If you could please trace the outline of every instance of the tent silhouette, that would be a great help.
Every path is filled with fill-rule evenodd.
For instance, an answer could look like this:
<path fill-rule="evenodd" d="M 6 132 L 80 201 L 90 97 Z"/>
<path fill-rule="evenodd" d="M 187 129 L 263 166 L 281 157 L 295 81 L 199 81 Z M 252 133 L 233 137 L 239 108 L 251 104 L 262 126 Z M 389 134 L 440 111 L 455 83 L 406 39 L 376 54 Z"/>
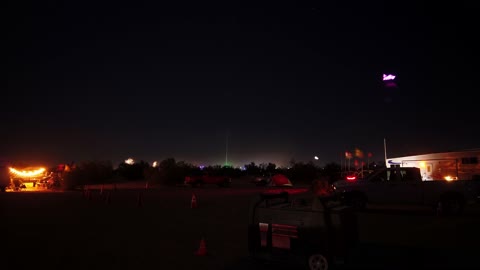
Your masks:
<path fill-rule="evenodd" d="M 285 175 L 281 174 L 277 174 L 273 176 L 272 175 L 270 185 L 273 186 L 293 186 L 291 182 Z"/>

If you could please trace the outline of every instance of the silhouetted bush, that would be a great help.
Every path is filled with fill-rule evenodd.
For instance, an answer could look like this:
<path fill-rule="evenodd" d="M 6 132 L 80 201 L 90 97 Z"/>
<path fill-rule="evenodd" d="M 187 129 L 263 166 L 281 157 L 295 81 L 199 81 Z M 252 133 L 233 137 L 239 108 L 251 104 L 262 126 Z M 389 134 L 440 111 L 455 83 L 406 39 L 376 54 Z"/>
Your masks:
<path fill-rule="evenodd" d="M 150 167 L 148 163 L 142 160 L 139 163 L 129 164 L 122 162 L 115 171 L 117 175 L 131 181 L 134 180 L 144 180 L 145 178 L 144 174 L 145 170 L 145 169 Z"/>
<path fill-rule="evenodd" d="M 232 167 L 233 166 L 211 165 L 213 166 L 207 166 L 200 170 L 199 168 L 195 168 L 197 174 L 203 174 L 207 173 L 211 175 L 226 176 L 231 178 L 235 178 L 240 176 L 242 175 L 242 171 L 240 169 Z"/>
<path fill-rule="evenodd" d="M 195 170 L 195 166 L 189 164 L 182 161 L 176 162 L 174 158 L 167 158 L 159 163 L 158 169 L 157 170 L 159 174 L 155 173 L 154 183 L 171 186 L 172 185 L 183 184 L 185 176 L 191 173 Z"/>
<path fill-rule="evenodd" d="M 113 177 L 113 167 L 110 161 L 87 161 L 81 163 L 73 170 L 64 174 L 62 178 L 62 185 L 64 189 L 74 189 L 79 185 L 104 183 Z"/>
<path fill-rule="evenodd" d="M 158 167 L 146 167 L 148 168 L 144 168 L 144 179 L 149 183 L 154 183 L 152 184 L 158 183 L 156 184 L 161 183 L 161 175 Z"/>

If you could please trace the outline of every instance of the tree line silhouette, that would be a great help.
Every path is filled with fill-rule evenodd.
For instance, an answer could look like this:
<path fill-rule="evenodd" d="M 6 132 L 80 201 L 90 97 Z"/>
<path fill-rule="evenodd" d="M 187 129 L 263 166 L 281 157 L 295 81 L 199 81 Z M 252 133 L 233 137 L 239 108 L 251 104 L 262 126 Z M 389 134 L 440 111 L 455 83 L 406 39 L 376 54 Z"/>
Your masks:
<path fill-rule="evenodd" d="M 236 167 L 220 165 L 211 165 L 200 168 L 200 167 L 184 161 L 178 161 L 173 158 L 168 158 L 160 161 L 156 167 L 142 160 L 136 163 L 130 164 L 123 162 L 119 164 L 115 169 L 111 161 L 85 161 L 75 165 L 76 168 L 61 176 L 62 186 L 67 189 L 73 189 L 81 185 L 92 184 L 112 183 L 126 181 L 147 181 L 152 184 L 171 186 L 183 184 L 185 176 L 202 174 L 207 173 L 213 175 L 220 175 L 232 177 L 232 179 L 246 177 L 268 177 L 277 174 L 283 174 L 288 177 L 293 184 L 309 184 L 314 180 L 320 177 L 327 177 L 332 183 L 342 177 L 342 169 L 341 165 L 333 162 L 329 163 L 322 167 L 316 165 L 312 162 L 297 162 L 292 159 L 288 167 L 279 167 L 273 163 L 263 163 L 257 164 L 253 162 L 246 164 L 240 168 Z"/>

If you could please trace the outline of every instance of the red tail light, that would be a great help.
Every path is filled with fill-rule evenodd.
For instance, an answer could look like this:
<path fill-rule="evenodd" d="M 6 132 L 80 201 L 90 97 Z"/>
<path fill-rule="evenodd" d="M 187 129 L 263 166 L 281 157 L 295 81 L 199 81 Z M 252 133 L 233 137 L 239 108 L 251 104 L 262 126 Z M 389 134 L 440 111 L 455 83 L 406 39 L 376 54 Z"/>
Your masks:
<path fill-rule="evenodd" d="M 356 176 L 348 176 L 346 177 L 347 181 L 355 181 L 356 180 Z"/>

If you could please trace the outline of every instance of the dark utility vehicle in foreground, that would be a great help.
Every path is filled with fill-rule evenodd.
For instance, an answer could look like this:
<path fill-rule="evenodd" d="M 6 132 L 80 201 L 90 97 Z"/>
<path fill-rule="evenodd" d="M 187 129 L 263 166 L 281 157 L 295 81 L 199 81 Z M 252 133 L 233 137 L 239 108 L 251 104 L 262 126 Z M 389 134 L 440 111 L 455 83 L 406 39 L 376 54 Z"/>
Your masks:
<path fill-rule="evenodd" d="M 250 217 L 248 231 L 249 252 L 251 257 L 257 261 L 280 263 L 302 266 L 306 269 L 318 269 L 327 270 L 346 261 L 351 250 L 357 244 L 358 238 L 357 218 L 354 212 L 349 208 L 338 203 L 334 197 L 327 197 L 315 196 L 312 191 L 298 194 L 291 194 L 284 191 L 277 193 L 263 193 L 254 199 L 250 207 Z"/>

